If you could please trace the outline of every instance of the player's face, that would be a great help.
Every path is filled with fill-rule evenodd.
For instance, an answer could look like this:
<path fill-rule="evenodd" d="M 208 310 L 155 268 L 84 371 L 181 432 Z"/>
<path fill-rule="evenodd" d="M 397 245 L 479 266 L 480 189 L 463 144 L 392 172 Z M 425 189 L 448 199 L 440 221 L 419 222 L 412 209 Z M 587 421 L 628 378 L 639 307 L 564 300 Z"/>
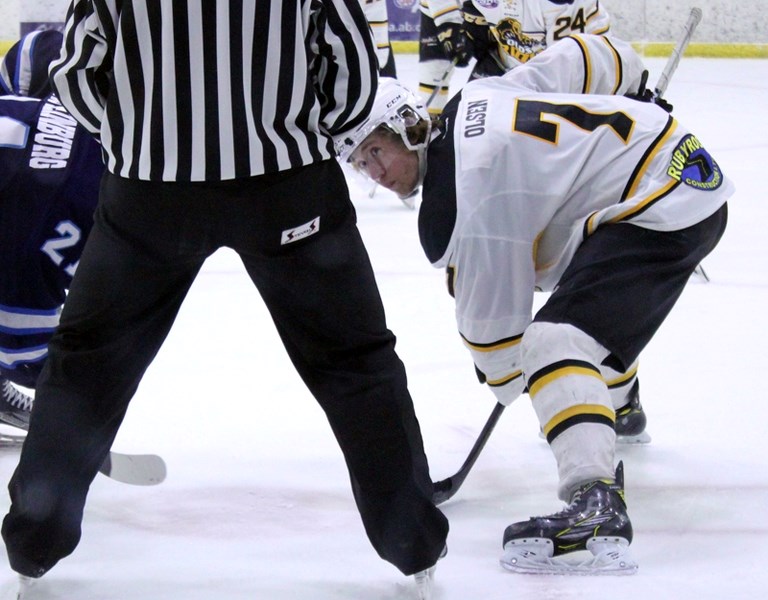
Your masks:
<path fill-rule="evenodd" d="M 409 194 L 417 187 L 419 174 L 419 162 L 417 153 L 406 148 L 399 136 L 386 131 L 376 130 L 368 136 L 353 153 L 350 158 L 352 165 L 382 186 L 402 196 Z"/>

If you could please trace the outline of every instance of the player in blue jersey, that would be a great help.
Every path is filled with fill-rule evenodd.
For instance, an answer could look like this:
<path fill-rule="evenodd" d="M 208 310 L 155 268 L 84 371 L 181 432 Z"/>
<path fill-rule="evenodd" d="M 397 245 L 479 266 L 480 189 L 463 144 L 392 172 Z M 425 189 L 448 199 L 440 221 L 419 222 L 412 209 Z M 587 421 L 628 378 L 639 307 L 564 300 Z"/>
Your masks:
<path fill-rule="evenodd" d="M 0 102 L 0 256 L 4 257 L 0 276 L 0 421 L 18 427 L 26 428 L 33 401 L 30 395 L 15 386 L 33 389 L 47 353 L 47 345 L 55 327 L 86 238 L 91 229 L 103 165 L 98 143 L 70 116 L 51 92 L 47 76 L 48 65 L 58 54 L 62 36 L 57 31 L 41 31 L 26 35 L 10 49 L 0 66 Z"/>

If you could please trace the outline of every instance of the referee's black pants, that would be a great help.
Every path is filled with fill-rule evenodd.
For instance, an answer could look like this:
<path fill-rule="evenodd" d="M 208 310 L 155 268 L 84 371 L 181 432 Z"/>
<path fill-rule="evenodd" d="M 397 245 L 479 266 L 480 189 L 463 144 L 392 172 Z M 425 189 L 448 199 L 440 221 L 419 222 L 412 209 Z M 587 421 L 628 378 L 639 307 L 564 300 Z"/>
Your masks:
<path fill-rule="evenodd" d="M 108 452 L 142 376 L 160 348 L 204 260 L 222 246 L 235 249 L 262 296 L 295 367 L 326 414 L 346 460 L 354 494 L 367 533 L 378 554 L 408 575 L 434 565 L 445 544 L 448 522 L 431 501 L 432 487 L 420 432 L 402 364 L 395 352 L 395 337 L 388 328 L 370 262 L 356 226 L 356 217 L 340 167 L 334 160 L 307 167 L 245 180 L 189 184 L 136 181 L 105 174 L 95 220 L 38 384 L 28 437 L 9 487 L 12 504 L 1 528 L 13 570 L 37 578 L 74 550 L 80 538 L 82 516 L 88 488 Z M 249 391 L 258 401 L 259 389 Z"/>

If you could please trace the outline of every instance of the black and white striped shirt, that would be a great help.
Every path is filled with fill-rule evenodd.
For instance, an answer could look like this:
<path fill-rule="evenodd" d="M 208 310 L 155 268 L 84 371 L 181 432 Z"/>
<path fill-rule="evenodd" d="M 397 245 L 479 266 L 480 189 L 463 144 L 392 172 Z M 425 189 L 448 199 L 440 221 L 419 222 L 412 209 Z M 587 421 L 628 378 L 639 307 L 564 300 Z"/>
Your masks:
<path fill-rule="evenodd" d="M 372 35 L 358 0 L 73 0 L 68 11 L 62 56 L 50 68 L 54 86 L 63 104 L 79 122 L 100 139 L 105 151 L 109 171 L 122 177 L 160 181 L 211 181 L 247 177 L 293 168 L 334 157 L 331 137 L 360 123 L 370 110 L 377 83 L 377 62 Z"/>

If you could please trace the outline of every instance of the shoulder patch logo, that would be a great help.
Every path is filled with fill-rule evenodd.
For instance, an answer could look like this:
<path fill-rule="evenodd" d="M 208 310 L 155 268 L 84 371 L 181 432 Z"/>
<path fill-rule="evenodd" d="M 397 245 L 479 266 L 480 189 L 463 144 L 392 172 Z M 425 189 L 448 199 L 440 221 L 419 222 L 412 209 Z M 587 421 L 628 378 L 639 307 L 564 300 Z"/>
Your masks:
<path fill-rule="evenodd" d="M 715 190 L 723 183 L 722 173 L 718 165 L 710 155 L 702 146 L 700 142 L 694 135 L 687 134 L 679 143 L 673 152 L 667 171 L 668 175 L 674 179 L 689 186 L 703 190 Z"/>
<path fill-rule="evenodd" d="M 320 228 L 320 218 L 319 216 L 304 224 L 284 231 L 283 230 L 281 237 L 281 245 L 285 245 L 294 242 L 298 241 L 319 232 Z"/>

